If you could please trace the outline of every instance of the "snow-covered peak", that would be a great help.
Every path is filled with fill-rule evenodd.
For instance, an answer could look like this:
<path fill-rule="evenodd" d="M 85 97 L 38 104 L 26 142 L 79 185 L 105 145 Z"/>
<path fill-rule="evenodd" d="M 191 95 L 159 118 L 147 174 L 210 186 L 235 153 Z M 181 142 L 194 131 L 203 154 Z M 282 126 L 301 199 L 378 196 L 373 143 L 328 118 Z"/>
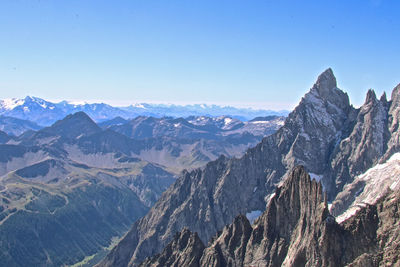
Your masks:
<path fill-rule="evenodd" d="M 1 109 L 9 111 L 21 106 L 24 106 L 23 110 L 27 110 L 26 108 L 30 109 L 29 108 L 28 106 L 37 105 L 43 108 L 44 109 L 49 108 L 53 109 L 55 105 L 51 103 L 44 100 L 40 98 L 28 96 L 23 99 L 14 98 L 8 99 L 0 100 L 0 107 Z"/>
<path fill-rule="evenodd" d="M 146 107 L 143 105 L 145 104 L 139 103 L 132 105 L 137 108 L 141 108 L 145 109 Z"/>
<path fill-rule="evenodd" d="M 0 100 L 0 108 L 6 110 L 11 110 L 18 106 L 24 105 L 25 101 L 24 99 L 11 98 L 9 99 Z"/>
<path fill-rule="evenodd" d="M 53 104 L 44 100 L 40 98 L 28 96 L 25 99 L 24 103 L 25 105 L 30 104 L 36 104 L 45 109 L 51 106 L 55 106 Z"/>
<path fill-rule="evenodd" d="M 75 106 L 82 106 L 88 104 L 86 101 L 63 101 L 63 103 L 68 104 Z"/>

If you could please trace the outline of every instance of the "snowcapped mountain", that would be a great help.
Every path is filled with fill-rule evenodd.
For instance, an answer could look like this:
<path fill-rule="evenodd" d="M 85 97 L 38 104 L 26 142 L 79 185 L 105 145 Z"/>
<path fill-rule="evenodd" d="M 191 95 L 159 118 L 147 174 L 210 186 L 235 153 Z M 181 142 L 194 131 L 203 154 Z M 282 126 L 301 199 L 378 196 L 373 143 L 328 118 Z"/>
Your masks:
<path fill-rule="evenodd" d="M 40 98 L 28 96 L 23 99 L 16 98 L 0 100 L 0 115 L 8 116 L 32 121 L 40 125 L 47 126 L 61 119 L 70 114 L 82 111 L 87 114 L 97 122 L 109 120 L 119 116 L 125 119 L 130 119 L 139 116 L 147 116 L 160 117 L 169 116 L 174 117 L 205 116 L 216 117 L 226 115 L 242 120 L 246 121 L 258 116 L 264 116 L 273 115 L 286 116 L 288 111 L 257 110 L 249 108 L 237 108 L 228 106 L 208 105 L 203 104 L 185 105 L 150 104 L 146 103 L 134 104 L 127 107 L 117 107 L 102 103 L 93 103 L 93 104 L 62 101 L 58 103 L 50 102 Z"/>

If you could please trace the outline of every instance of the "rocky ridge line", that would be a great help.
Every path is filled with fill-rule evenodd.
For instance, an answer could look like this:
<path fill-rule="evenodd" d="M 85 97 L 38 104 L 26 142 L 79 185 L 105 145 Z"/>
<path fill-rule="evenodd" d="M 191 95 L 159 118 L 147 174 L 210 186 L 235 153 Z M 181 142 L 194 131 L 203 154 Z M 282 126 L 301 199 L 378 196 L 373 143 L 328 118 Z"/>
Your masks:
<path fill-rule="evenodd" d="M 400 216 L 400 195 L 398 191 L 390 193 L 380 200 L 377 205 L 367 205 L 357 215 L 340 225 L 335 220 L 329 213 L 321 184 L 311 179 L 303 167 L 296 167 L 282 186 L 278 188 L 270 201 L 266 210 L 252 227 L 245 216 L 241 215 L 235 218 L 233 223 L 225 227 L 221 233 L 213 238 L 206 248 L 194 256 L 186 251 L 193 251 L 195 245 L 198 252 L 202 245 L 200 241 L 188 243 L 184 250 L 173 250 L 173 244 L 180 244 L 180 236 L 197 236 L 185 230 L 176 236 L 173 242 L 160 254 L 146 260 L 140 266 L 150 266 L 155 267 L 179 265 L 163 265 L 170 260 L 179 258 L 182 263 L 192 259 L 190 266 L 194 267 L 203 266 L 343 266 L 393 266 L 400 263 L 398 252 L 400 248 L 400 228 L 399 224 Z"/>

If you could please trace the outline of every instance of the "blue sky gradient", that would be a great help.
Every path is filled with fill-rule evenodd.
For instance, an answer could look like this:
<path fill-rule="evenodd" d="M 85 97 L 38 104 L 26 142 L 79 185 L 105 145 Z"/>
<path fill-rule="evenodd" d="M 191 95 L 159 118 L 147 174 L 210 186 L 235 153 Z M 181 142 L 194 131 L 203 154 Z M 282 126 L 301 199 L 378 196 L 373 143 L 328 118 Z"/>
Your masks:
<path fill-rule="evenodd" d="M 32 95 L 52 100 L 74 100 L 101 101 L 112 104 L 123 105 L 139 102 L 174 103 L 211 103 L 271 109 L 291 109 L 312 85 L 319 73 L 332 66 L 340 87 L 348 93 L 354 105 L 359 105 L 363 103 L 367 89 L 374 88 L 379 96 L 384 91 L 390 94 L 393 87 L 400 83 L 400 21 L 399 17 L 400 1 L 393 0 L 309 1 L 228 0 L 177 1 L 173 0 L 113 1 L 92 1 L 72 0 L 66 1 L 2 0 L 0 4 L 0 98 L 21 97 Z"/>

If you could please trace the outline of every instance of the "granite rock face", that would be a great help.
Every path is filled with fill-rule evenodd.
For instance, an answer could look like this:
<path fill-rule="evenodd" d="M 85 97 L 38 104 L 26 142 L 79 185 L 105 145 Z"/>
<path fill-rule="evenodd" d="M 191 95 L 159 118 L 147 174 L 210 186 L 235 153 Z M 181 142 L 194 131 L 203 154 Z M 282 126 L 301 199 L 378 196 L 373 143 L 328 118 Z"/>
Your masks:
<path fill-rule="evenodd" d="M 265 138 L 255 147 L 250 149 L 239 159 L 221 157 L 215 161 L 208 163 L 206 167 L 185 173 L 167 190 L 147 215 L 135 224 L 126 236 L 101 263 L 100 266 L 135 266 L 148 257 L 160 252 L 173 237 L 175 233 L 180 231 L 185 227 L 198 234 L 203 243 L 207 243 L 211 238 L 226 225 L 232 222 L 236 216 L 254 211 L 264 211 L 269 198 L 279 184 L 289 176 L 291 170 L 298 165 L 303 165 L 305 169 L 314 179 L 321 181 L 321 185 L 327 193 L 327 200 L 332 201 L 347 183 L 351 183 L 357 174 L 363 173 L 381 160 L 386 153 L 392 154 L 397 151 L 396 141 L 397 101 L 396 92 L 389 103 L 384 96 L 378 101 L 373 91 L 369 91 L 364 105 L 359 110 L 350 105 L 347 94 L 337 88 L 336 80 L 330 68 L 320 75 L 312 88 L 301 100 L 299 104 L 289 115 L 284 124 L 276 133 Z M 287 260 L 293 262 L 302 259 L 294 257 Z M 280 255 L 281 250 L 273 252 Z M 286 249 L 291 245 L 287 242 Z"/>
<path fill-rule="evenodd" d="M 192 242 L 191 248 L 177 249 L 171 253 L 170 249 L 180 242 L 179 237 L 183 235 L 182 242 L 187 244 L 185 236 L 194 236 L 186 230 L 176 235 L 174 240 L 168 245 L 160 255 L 147 259 L 144 263 L 157 262 L 165 262 L 179 258 L 182 263 L 191 259 L 191 266 L 340 266 L 393 266 L 400 263 L 398 254 L 400 233 L 399 227 L 399 192 L 394 192 L 387 195 L 375 205 L 367 205 L 357 215 L 340 225 L 336 223 L 335 218 L 330 215 L 327 207 L 326 198 L 323 193 L 321 184 L 311 179 L 303 167 L 296 167 L 282 186 L 278 188 L 270 201 L 266 210 L 252 227 L 246 217 L 241 215 L 235 218 L 233 223 L 225 227 L 220 234 L 213 238 L 206 248 L 201 253 L 201 258 L 197 255 L 193 258 L 190 252 L 201 247 Z"/>
<path fill-rule="evenodd" d="M 224 228 L 221 235 L 204 251 L 200 264 L 202 266 L 218 266 L 217 261 L 223 266 L 301 266 L 312 261 L 315 265 L 328 266 L 337 266 L 338 262 L 333 256 L 333 248 L 321 246 L 321 240 L 334 238 L 331 234 L 334 227 L 334 219 L 330 217 L 321 184 L 311 180 L 303 167 L 296 167 L 285 182 L 283 186 L 277 189 L 269 203 L 267 209 L 252 228 L 245 217 L 238 217 L 232 225 Z M 246 231 L 241 231 L 231 238 L 226 238 L 235 226 L 238 219 L 242 225 L 247 225 Z M 238 247 L 241 253 L 235 253 Z"/>
<path fill-rule="evenodd" d="M 184 230 L 176 234 L 173 240 L 163 251 L 163 252 L 152 259 L 148 259 L 139 265 L 145 267 L 150 266 L 155 267 L 172 266 L 177 267 L 182 266 L 193 267 L 198 266 L 198 263 L 202 255 L 202 251 L 204 250 L 204 245 L 197 235 L 196 233 L 191 233 L 186 227 Z"/>
<path fill-rule="evenodd" d="M 332 155 L 331 165 L 327 172 L 326 176 L 329 177 L 331 182 L 335 182 L 335 191 L 333 195 L 335 195 L 342 190 L 344 185 L 352 181 L 355 176 L 363 173 L 378 162 L 385 152 L 387 148 L 387 142 L 390 135 L 388 128 L 388 111 L 389 105 L 384 95 L 381 100 L 377 99 L 373 90 L 369 90 L 367 94 L 365 102 L 358 111 L 358 113 L 353 123 L 350 116 L 349 123 L 354 125 L 350 134 L 341 140 Z"/>
<path fill-rule="evenodd" d="M 388 158 L 394 153 L 400 150 L 400 135 L 399 131 L 400 117 L 400 84 L 393 89 L 391 97 L 390 106 L 388 114 L 388 122 L 389 126 L 390 138 L 387 145 L 388 148 L 383 159 L 384 161 Z"/>

